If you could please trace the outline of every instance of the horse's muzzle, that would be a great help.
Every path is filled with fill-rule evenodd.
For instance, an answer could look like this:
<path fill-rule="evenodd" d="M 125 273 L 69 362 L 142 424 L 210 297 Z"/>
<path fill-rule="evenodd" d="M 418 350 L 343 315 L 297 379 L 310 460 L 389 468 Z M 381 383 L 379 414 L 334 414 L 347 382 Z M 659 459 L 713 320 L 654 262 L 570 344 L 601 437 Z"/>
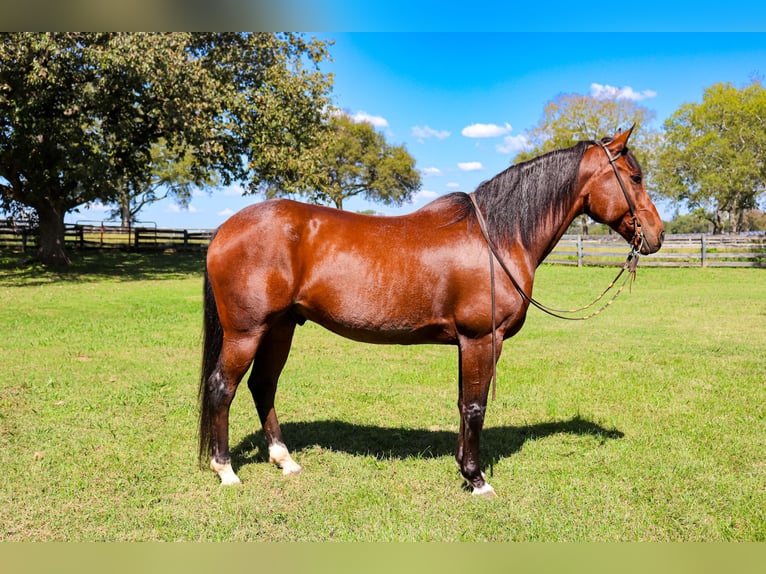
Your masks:
<path fill-rule="evenodd" d="M 661 247 L 664 241 L 665 233 L 664 229 L 655 235 L 644 233 L 642 242 L 638 251 L 643 255 L 648 255 L 657 252 Z"/>

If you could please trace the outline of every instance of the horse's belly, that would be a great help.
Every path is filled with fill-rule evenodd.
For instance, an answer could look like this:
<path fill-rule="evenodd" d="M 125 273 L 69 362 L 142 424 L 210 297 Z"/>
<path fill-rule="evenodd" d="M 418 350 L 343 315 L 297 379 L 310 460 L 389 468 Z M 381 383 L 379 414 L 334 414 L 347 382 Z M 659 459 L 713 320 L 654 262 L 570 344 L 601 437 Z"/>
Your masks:
<path fill-rule="evenodd" d="M 322 320 L 316 322 L 331 331 L 346 338 L 359 342 L 379 344 L 401 344 L 405 345 L 435 343 L 443 344 L 454 343 L 456 339 L 447 327 L 437 324 L 422 326 L 414 328 L 377 328 L 365 326 L 358 326 Z"/>
<path fill-rule="evenodd" d="M 294 313 L 342 336 L 359 342 L 390 344 L 449 343 L 456 341 L 454 325 L 448 318 L 432 312 L 404 299 L 397 304 L 390 301 L 353 300 L 353 298 L 344 297 L 336 300 L 295 305 Z"/>

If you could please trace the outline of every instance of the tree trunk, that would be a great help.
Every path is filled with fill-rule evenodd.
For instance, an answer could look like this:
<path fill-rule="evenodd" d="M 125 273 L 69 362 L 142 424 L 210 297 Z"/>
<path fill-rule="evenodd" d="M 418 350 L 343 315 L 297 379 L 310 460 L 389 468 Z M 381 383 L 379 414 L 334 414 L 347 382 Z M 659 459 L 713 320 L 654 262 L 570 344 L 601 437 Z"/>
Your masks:
<path fill-rule="evenodd" d="M 131 211 L 131 200 L 129 190 L 121 179 L 116 185 L 117 191 L 117 201 L 122 227 L 130 227 L 133 219 L 133 215 Z"/>
<path fill-rule="evenodd" d="M 65 230 L 64 219 L 65 211 L 62 207 L 45 204 L 36 208 L 39 219 L 39 227 L 40 231 L 37 258 L 44 265 L 60 267 L 70 265 L 71 262 L 65 250 Z"/>
<path fill-rule="evenodd" d="M 711 218 L 707 219 L 712 222 L 713 228 L 712 232 L 714 236 L 715 235 L 721 234 L 722 230 L 721 213 L 717 209 Z"/>
<path fill-rule="evenodd" d="M 121 196 L 119 204 L 121 221 L 121 227 L 130 227 L 132 222 L 133 216 L 131 212 L 129 202 L 129 198 Z"/>

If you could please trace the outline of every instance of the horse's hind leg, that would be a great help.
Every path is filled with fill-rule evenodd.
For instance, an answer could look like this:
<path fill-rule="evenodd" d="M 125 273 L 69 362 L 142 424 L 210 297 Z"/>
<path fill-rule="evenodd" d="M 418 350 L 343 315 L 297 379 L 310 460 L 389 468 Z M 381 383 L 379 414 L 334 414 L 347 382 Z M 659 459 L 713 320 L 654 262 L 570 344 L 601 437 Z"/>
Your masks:
<path fill-rule="evenodd" d="M 284 317 L 281 321 L 274 325 L 265 336 L 257 351 L 248 383 L 264 432 L 269 451 L 270 462 L 280 467 L 285 475 L 301 473 L 302 468 L 291 457 L 284 442 L 274 406 L 275 398 L 279 378 L 288 356 L 296 323 L 288 317 Z"/>
<path fill-rule="evenodd" d="M 223 485 L 239 484 L 240 480 L 234 472 L 231 463 L 229 447 L 229 410 L 239 384 L 251 363 L 260 338 L 260 333 L 236 338 L 224 339 L 220 357 L 217 367 L 208 380 L 206 398 L 209 402 L 210 422 L 212 438 L 210 468 L 219 475 Z"/>

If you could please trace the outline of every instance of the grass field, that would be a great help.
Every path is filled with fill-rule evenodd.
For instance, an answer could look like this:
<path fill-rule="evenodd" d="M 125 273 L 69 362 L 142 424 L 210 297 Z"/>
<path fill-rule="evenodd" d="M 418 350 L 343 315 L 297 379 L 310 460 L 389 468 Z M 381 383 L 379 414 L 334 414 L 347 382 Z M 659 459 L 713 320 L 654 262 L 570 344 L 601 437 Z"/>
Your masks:
<path fill-rule="evenodd" d="M 89 541 L 99 540 L 310 541 L 346 540 L 479 541 L 766 541 L 766 271 L 742 269 L 639 269 L 637 282 L 607 311 L 589 322 L 563 322 L 531 310 L 523 332 L 506 342 L 499 364 L 497 399 L 489 405 L 482 445 L 483 464 L 500 498 L 479 501 L 463 491 L 453 457 L 458 420 L 456 402 L 457 352 L 450 346 L 372 346 L 349 342 L 309 324 L 299 329 L 280 387 L 277 406 L 286 440 L 304 473 L 286 479 L 270 464 L 247 387 L 243 384 L 232 409 L 231 430 L 234 464 L 244 484 L 233 488 L 220 487 L 216 476 L 196 465 L 196 399 L 201 337 L 201 255 L 77 254 L 73 269 L 59 273 L 15 265 L 18 255 L 0 253 L 0 366 L 0 462 L 6 475 L 0 490 L 0 540 Z M 607 284 L 616 270 L 545 266 L 538 273 L 535 295 L 546 303 L 567 307 L 587 301 Z"/>

